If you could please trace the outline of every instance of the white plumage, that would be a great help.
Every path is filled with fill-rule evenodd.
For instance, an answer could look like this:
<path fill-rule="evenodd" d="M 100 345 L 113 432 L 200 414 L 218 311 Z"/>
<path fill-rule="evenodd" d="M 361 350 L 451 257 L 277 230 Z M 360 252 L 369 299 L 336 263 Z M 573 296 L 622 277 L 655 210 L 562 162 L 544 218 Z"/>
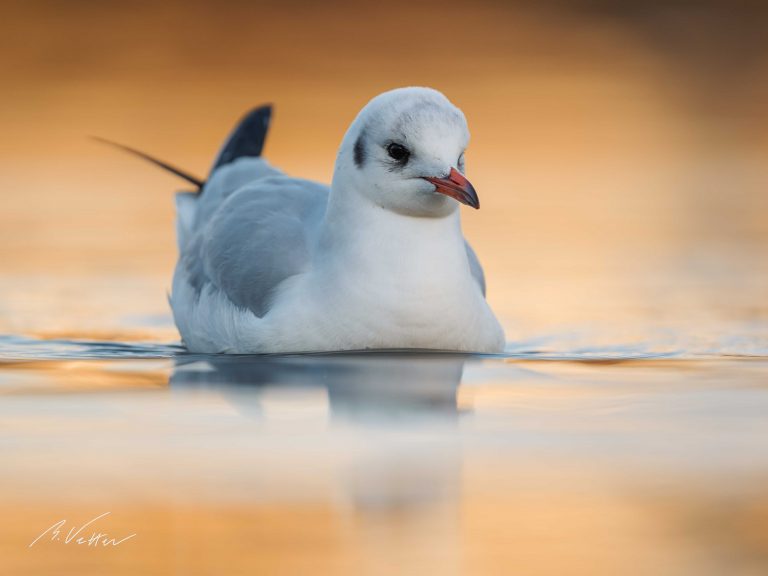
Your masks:
<path fill-rule="evenodd" d="M 186 346 L 193 352 L 268 353 L 409 348 L 498 353 L 504 349 L 504 332 L 485 301 L 482 268 L 461 233 L 459 202 L 477 203 L 473 188 L 463 178 L 463 155 L 469 136 L 463 114 L 438 92 L 427 88 L 406 88 L 383 93 L 365 106 L 346 133 L 338 153 L 332 187 L 287 176 L 259 157 L 244 156 L 217 167 L 199 195 L 188 193 L 177 195 L 179 259 L 174 276 L 171 302 L 176 322 Z"/>

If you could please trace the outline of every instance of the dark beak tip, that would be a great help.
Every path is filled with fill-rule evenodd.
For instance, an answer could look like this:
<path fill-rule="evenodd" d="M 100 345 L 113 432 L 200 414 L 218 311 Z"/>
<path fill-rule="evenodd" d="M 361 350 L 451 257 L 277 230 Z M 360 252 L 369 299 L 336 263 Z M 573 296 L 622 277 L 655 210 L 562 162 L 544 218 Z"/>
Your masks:
<path fill-rule="evenodd" d="M 474 188 L 470 183 L 465 191 L 464 198 L 465 201 L 463 203 L 475 209 L 480 209 L 480 201 Z"/>

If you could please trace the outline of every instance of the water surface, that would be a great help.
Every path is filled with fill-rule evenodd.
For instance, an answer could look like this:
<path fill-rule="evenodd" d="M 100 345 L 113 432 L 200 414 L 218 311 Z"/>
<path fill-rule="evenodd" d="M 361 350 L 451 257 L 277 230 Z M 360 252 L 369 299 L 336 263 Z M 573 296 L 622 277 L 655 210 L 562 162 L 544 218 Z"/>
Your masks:
<path fill-rule="evenodd" d="M 768 359 L 658 354 L 631 347 L 596 351 L 521 351 L 489 356 L 397 352 L 227 357 L 188 354 L 177 344 L 7 337 L 0 339 L 0 412 L 2 453 L 0 555 L 11 574 L 58 574 L 387 573 L 395 564 L 399 573 L 508 573 L 522 568 L 536 574 L 763 574 L 768 567 L 768 450 Z M 107 511 L 98 528 L 115 536 L 137 534 L 114 549 L 96 549 L 44 539 L 27 548 L 38 534 L 60 519 L 80 525 Z"/>

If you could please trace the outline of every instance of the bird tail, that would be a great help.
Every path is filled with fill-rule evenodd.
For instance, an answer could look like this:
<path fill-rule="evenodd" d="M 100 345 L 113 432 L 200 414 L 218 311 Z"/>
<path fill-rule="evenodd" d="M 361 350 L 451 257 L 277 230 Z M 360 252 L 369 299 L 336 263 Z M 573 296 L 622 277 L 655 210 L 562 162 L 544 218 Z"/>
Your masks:
<path fill-rule="evenodd" d="M 184 251 L 184 248 L 193 234 L 197 212 L 197 201 L 200 195 L 195 192 L 179 192 L 175 194 L 176 214 L 176 232 L 178 249 L 180 253 Z"/>
<path fill-rule="evenodd" d="M 264 105 L 252 109 L 243 117 L 229 136 L 218 154 L 211 170 L 211 174 L 219 168 L 244 157 L 260 157 L 263 149 L 271 118 L 272 110 L 271 105 Z M 197 201 L 206 184 L 206 180 L 197 177 L 168 163 L 136 149 L 104 138 L 93 136 L 94 140 L 122 150 L 149 162 L 193 184 L 197 189 L 192 192 L 181 192 L 176 194 L 177 221 L 176 225 L 179 250 L 182 251 L 187 242 L 191 238 L 196 221 Z"/>

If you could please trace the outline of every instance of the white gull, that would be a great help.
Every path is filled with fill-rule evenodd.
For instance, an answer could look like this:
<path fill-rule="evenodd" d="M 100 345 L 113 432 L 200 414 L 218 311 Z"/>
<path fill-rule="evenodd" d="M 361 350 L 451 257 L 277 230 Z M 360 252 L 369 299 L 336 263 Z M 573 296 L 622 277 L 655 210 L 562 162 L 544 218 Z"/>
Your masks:
<path fill-rule="evenodd" d="M 464 114 L 439 92 L 429 88 L 404 88 L 383 93 L 369 102 L 351 124 L 340 146 L 331 187 L 286 175 L 268 164 L 260 155 L 270 118 L 270 107 L 261 107 L 248 114 L 226 142 L 207 181 L 198 193 L 177 194 L 179 260 L 174 275 L 171 302 L 175 321 L 188 350 L 198 353 L 280 353 L 377 349 L 423 349 L 491 353 L 503 351 L 505 334 L 485 299 L 485 280 L 479 261 L 461 232 L 459 203 L 479 208 L 476 192 L 463 175 L 469 134 Z"/>

